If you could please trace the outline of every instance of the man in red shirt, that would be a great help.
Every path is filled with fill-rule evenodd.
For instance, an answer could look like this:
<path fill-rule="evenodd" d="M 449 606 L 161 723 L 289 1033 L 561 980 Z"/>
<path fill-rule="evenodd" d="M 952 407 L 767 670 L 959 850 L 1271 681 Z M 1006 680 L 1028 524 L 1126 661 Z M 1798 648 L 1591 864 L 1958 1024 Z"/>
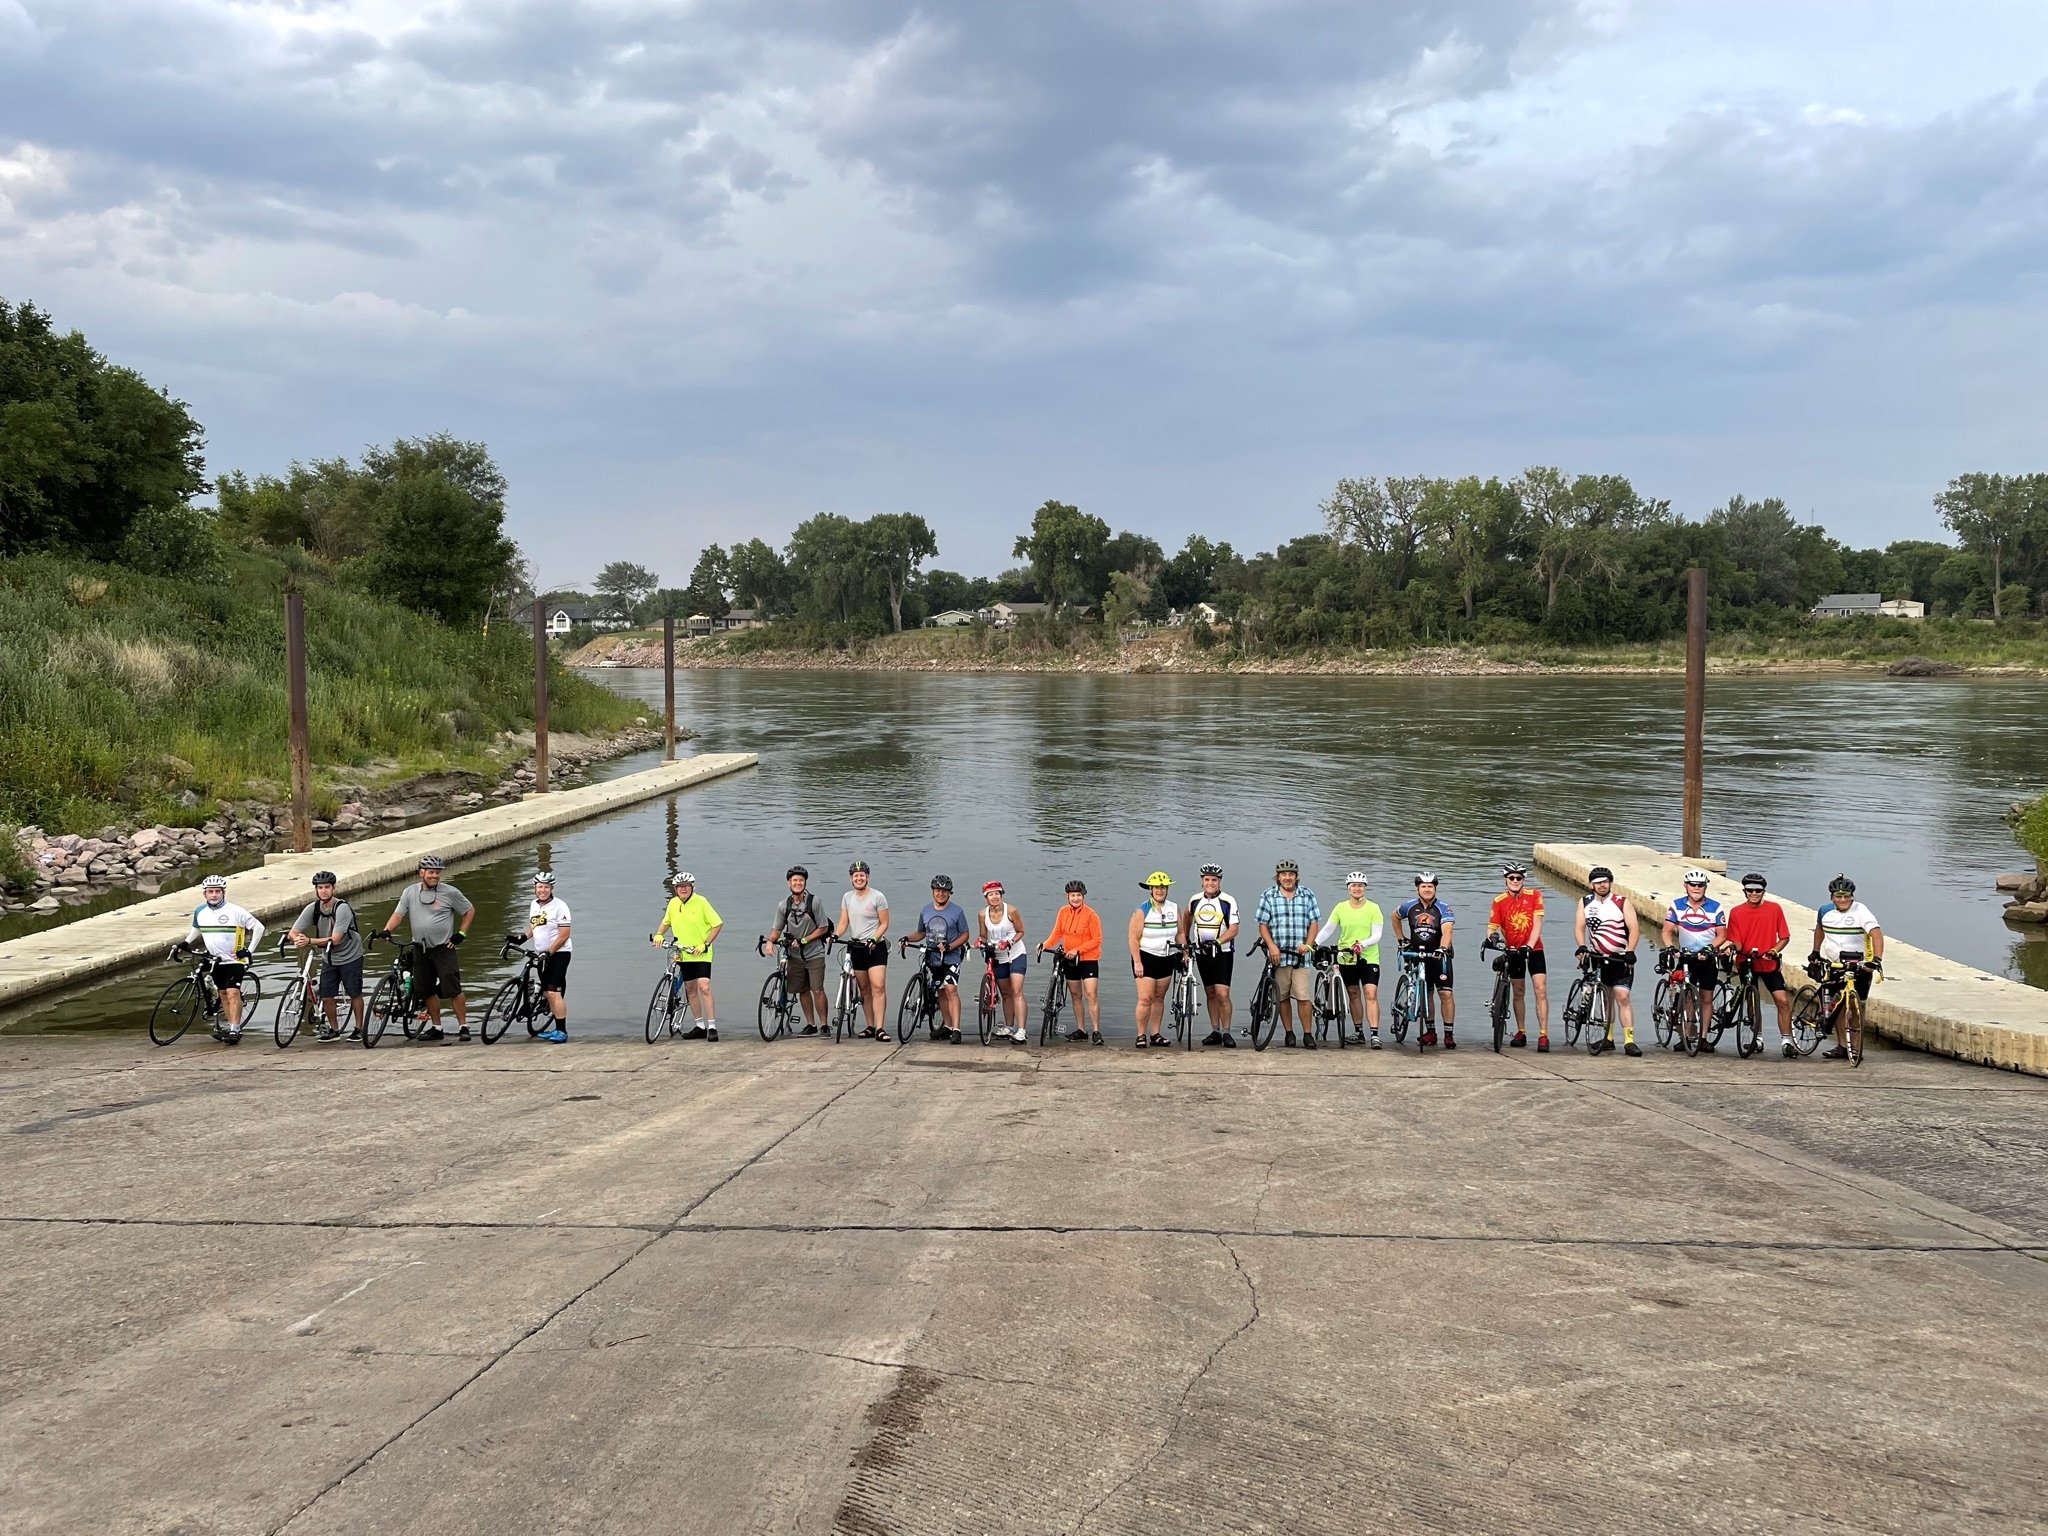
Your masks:
<path fill-rule="evenodd" d="M 1778 903 L 1765 899 L 1766 883 L 1763 874 L 1753 872 L 1742 876 L 1743 901 L 1728 913 L 1722 947 L 1737 957 L 1755 952 L 1753 967 L 1759 986 L 1770 993 L 1776 1009 L 1783 1057 L 1792 1058 L 1796 1053 L 1790 1036 L 1791 1003 L 1781 955 L 1791 935 L 1785 914 Z"/>
<path fill-rule="evenodd" d="M 1517 1047 L 1526 1046 L 1525 976 L 1532 979 L 1539 1027 L 1537 1052 L 1549 1052 L 1546 965 L 1541 934 L 1543 903 L 1540 891 L 1526 884 L 1526 869 L 1518 863 L 1510 863 L 1501 870 L 1505 889 L 1491 903 L 1488 927 L 1489 936 L 1498 935 L 1506 950 L 1507 973 L 1512 980 L 1512 1003 L 1517 1028 L 1510 1044 Z"/>

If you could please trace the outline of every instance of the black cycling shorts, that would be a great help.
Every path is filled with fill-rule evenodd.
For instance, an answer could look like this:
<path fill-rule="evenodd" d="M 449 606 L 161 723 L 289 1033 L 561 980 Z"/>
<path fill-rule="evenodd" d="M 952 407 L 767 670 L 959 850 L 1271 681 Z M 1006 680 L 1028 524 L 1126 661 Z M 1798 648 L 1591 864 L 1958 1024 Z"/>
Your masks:
<path fill-rule="evenodd" d="M 1622 955 L 1597 957 L 1598 981 L 1601 986 L 1612 988 L 1627 988 L 1631 986 L 1636 965 L 1636 953 L 1630 952 Z"/>
<path fill-rule="evenodd" d="M 1539 948 L 1522 951 L 1509 950 L 1506 954 L 1506 972 L 1510 978 L 1519 979 L 1525 976 L 1547 975 L 1547 964 L 1544 951 Z"/>
<path fill-rule="evenodd" d="M 1711 989 L 1719 982 L 1719 972 L 1717 958 L 1711 949 L 1692 952 L 1683 952 L 1680 957 L 1680 963 L 1690 981 L 1702 988 Z"/>
<path fill-rule="evenodd" d="M 232 961 L 216 961 L 212 968 L 212 978 L 216 987 L 223 991 L 234 989 L 239 989 L 246 976 L 247 966 L 243 963 Z"/>
<path fill-rule="evenodd" d="M 701 979 L 708 980 L 711 974 L 712 966 L 709 961 L 681 961 L 678 965 L 678 972 L 681 980 L 685 982 Z"/>
<path fill-rule="evenodd" d="M 1063 956 L 1061 960 L 1061 970 L 1067 980 L 1097 979 L 1099 975 L 1099 959 L 1081 960 Z"/>
<path fill-rule="evenodd" d="M 1348 987 L 1367 985 L 1377 986 L 1380 980 L 1380 967 L 1377 962 L 1360 962 L 1346 964 L 1339 964 L 1338 970 L 1343 983 Z"/>
<path fill-rule="evenodd" d="M 1154 980 L 1171 978 L 1178 967 L 1178 959 L 1169 955 L 1156 955 L 1142 950 L 1138 956 L 1142 978 Z"/>
<path fill-rule="evenodd" d="M 1450 991 L 1453 987 L 1453 964 L 1451 956 L 1439 951 L 1425 953 L 1423 964 L 1425 979 L 1428 984 L 1441 991 Z"/>
<path fill-rule="evenodd" d="M 1196 965 L 1200 982 L 1204 987 L 1227 986 L 1231 984 L 1234 968 L 1234 955 L 1220 952 L 1210 956 L 1196 955 Z"/>
<path fill-rule="evenodd" d="M 571 952 L 565 950 L 543 955 L 540 972 L 542 993 L 566 993 L 566 978 L 572 956 Z"/>
<path fill-rule="evenodd" d="M 888 944 L 886 939 L 852 939 L 847 941 L 851 966 L 856 971 L 865 971 L 885 967 L 888 959 Z"/>

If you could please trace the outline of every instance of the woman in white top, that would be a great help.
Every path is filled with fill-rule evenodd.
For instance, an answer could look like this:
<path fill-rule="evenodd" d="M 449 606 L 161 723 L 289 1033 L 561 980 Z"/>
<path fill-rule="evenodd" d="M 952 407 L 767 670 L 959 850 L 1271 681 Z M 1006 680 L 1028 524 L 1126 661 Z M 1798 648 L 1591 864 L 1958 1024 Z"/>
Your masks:
<path fill-rule="evenodd" d="M 1884 938 L 1879 922 L 1869 908 L 1856 899 L 1856 885 L 1845 874 L 1838 874 L 1829 884 L 1830 906 L 1818 910 L 1813 938 L 1814 949 L 1809 958 L 1809 974 L 1817 975 L 1822 961 L 1847 966 L 1860 1000 L 1868 997 L 1873 973 L 1880 972 Z M 1848 1059 L 1859 1066 L 1862 1055 L 1860 1013 L 1851 1040 L 1838 1037 L 1835 1046 L 1823 1054 L 1825 1059 Z"/>
<path fill-rule="evenodd" d="M 1021 1021 L 1024 1013 L 1023 996 L 1027 957 L 1023 920 L 1017 908 L 1007 903 L 1001 882 L 989 881 L 982 888 L 985 904 L 978 917 L 980 942 L 996 946 L 993 970 L 1002 1000 L 1004 1022 L 997 1034 L 1021 1044 L 1028 1039 Z"/>
<path fill-rule="evenodd" d="M 1160 1030 L 1167 992 L 1177 963 L 1175 954 L 1179 937 L 1179 910 L 1168 896 L 1173 881 L 1164 871 L 1154 871 L 1142 883 L 1148 898 L 1132 915 L 1126 932 L 1137 990 L 1136 1016 L 1137 1048 L 1165 1048 L 1168 1043 Z"/>

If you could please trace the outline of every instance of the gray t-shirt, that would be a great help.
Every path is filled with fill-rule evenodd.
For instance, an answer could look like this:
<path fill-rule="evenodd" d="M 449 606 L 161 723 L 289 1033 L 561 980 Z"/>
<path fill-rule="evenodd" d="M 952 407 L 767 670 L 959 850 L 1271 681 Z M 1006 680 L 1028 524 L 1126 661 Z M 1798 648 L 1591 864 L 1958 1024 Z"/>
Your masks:
<path fill-rule="evenodd" d="M 846 933 L 847 939 L 872 940 L 879 930 L 880 914 L 888 909 L 889 905 L 885 895 L 871 886 L 864 895 L 850 890 L 842 895 L 841 910 L 848 918 Z"/>
<path fill-rule="evenodd" d="M 337 966 L 362 960 L 364 953 L 356 918 L 350 903 L 337 897 L 330 912 L 322 912 L 318 901 L 309 903 L 292 923 L 292 930 L 316 939 L 338 936 L 336 942 L 324 951 L 326 960 Z"/>
<path fill-rule="evenodd" d="M 822 905 L 813 894 L 807 891 L 801 898 L 787 892 L 778 904 L 771 922 L 771 932 L 780 932 L 786 937 L 801 937 L 815 930 L 828 933 L 832 926 Z M 824 939 L 801 946 L 801 957 L 807 961 L 821 959 L 825 953 Z"/>
<path fill-rule="evenodd" d="M 472 911 L 472 903 L 456 888 L 444 882 L 432 891 L 417 883 L 406 888 L 396 905 L 396 912 L 410 922 L 410 937 L 416 942 L 433 948 L 449 943 L 455 931 L 458 918 Z"/>

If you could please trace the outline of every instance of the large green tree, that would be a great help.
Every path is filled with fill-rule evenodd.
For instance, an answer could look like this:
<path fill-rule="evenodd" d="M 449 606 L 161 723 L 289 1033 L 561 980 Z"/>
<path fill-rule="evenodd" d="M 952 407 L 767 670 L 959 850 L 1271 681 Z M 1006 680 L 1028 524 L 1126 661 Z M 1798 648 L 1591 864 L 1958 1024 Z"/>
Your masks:
<path fill-rule="evenodd" d="M 714 618 L 721 617 L 730 611 L 732 579 L 729 557 L 723 547 L 715 543 L 704 548 L 693 568 L 686 592 L 692 605 L 692 614 L 703 614 Z"/>
<path fill-rule="evenodd" d="M 937 538 L 921 516 L 905 513 L 872 516 L 863 526 L 864 538 L 872 568 L 882 585 L 889 609 L 892 632 L 902 632 L 903 601 L 923 561 L 937 554 Z"/>
<path fill-rule="evenodd" d="M 764 541 L 756 537 L 733 546 L 727 558 L 735 606 L 753 608 L 760 616 L 768 618 L 780 617 L 789 611 L 790 575 L 783 558 Z"/>
<path fill-rule="evenodd" d="M 1030 534 L 1017 539 L 1012 554 L 1029 562 L 1037 588 L 1054 607 L 1082 605 L 1096 601 L 1103 593 L 1096 583 L 1101 577 L 1103 551 L 1110 538 L 1109 526 L 1101 519 L 1081 512 L 1077 507 L 1049 499 L 1035 512 Z"/>
<path fill-rule="evenodd" d="M 2035 489 L 2029 482 L 2039 477 L 1971 473 L 1956 477 L 1934 500 L 1942 521 L 1969 552 L 1983 562 L 1987 570 L 1993 618 L 2003 617 L 2003 595 L 2008 560 L 2026 537 L 2037 514 Z"/>
<path fill-rule="evenodd" d="M 659 587 L 659 577 L 655 572 L 634 562 L 619 560 L 608 563 L 599 570 L 594 585 L 606 615 L 631 621 L 637 619 L 648 595 Z"/>
<path fill-rule="evenodd" d="M 482 501 L 437 471 L 422 469 L 394 476 L 379 492 L 373 509 L 373 539 L 356 566 L 361 580 L 378 594 L 449 623 L 466 623 L 483 617 L 518 553 L 504 533 L 502 504 Z"/>

